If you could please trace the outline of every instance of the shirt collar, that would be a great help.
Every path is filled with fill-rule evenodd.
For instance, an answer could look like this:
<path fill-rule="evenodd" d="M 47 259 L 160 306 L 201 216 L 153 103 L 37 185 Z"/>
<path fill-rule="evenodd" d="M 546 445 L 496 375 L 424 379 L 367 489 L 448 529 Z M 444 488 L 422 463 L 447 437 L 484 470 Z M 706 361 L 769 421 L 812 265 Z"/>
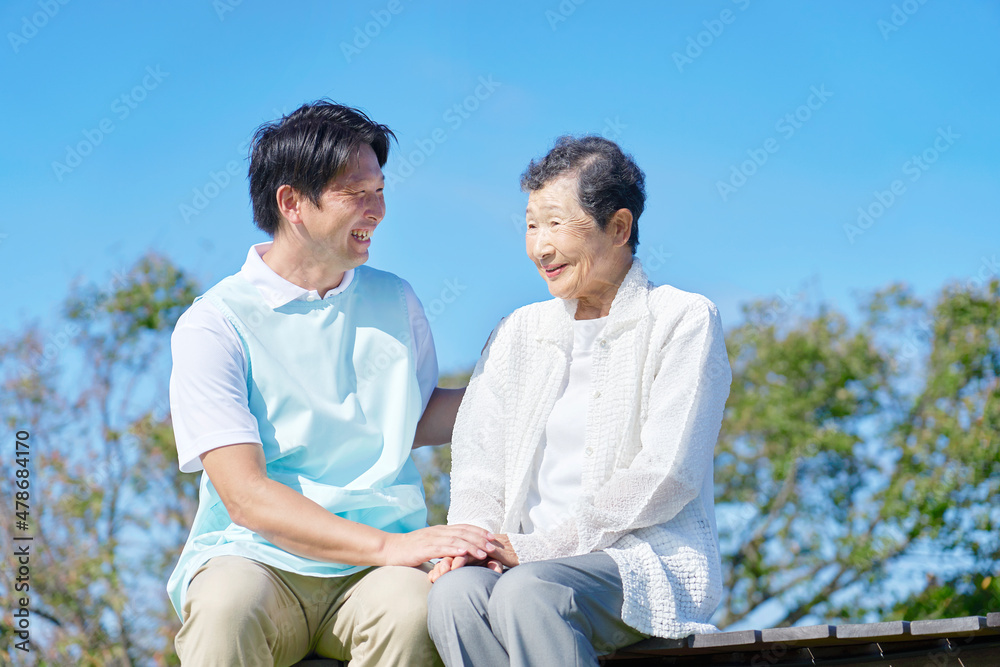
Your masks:
<path fill-rule="evenodd" d="M 630 328 L 647 312 L 647 295 L 652 286 L 647 277 L 638 258 L 633 257 L 631 266 L 617 292 L 610 309 L 602 334 L 606 337 L 613 337 Z M 578 301 L 574 299 L 558 299 L 552 299 L 561 306 L 553 308 L 554 317 L 546 318 L 539 326 L 537 340 L 549 340 L 568 350 L 572 344 L 573 326 Z"/>
<path fill-rule="evenodd" d="M 253 245 L 248 252 L 247 259 L 239 273 L 258 290 L 270 308 L 277 308 L 295 300 L 310 301 L 321 300 L 317 290 L 308 290 L 288 281 L 273 271 L 261 257 L 272 247 L 272 241 Z M 338 286 L 328 291 L 322 299 L 328 299 L 341 293 L 349 287 L 353 279 L 355 270 L 349 269 Z"/>

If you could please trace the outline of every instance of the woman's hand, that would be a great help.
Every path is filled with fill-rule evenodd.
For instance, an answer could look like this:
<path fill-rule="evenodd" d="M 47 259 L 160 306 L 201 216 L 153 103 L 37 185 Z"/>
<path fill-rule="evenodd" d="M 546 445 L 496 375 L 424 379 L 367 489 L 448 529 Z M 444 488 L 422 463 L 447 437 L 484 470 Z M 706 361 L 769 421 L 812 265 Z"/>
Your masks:
<path fill-rule="evenodd" d="M 436 582 L 443 574 L 467 565 L 472 566 L 479 566 L 486 567 L 498 573 L 502 573 L 503 565 L 498 561 L 492 558 L 480 559 L 471 559 L 466 556 L 460 556 L 458 557 L 447 557 L 443 558 L 436 563 L 433 569 L 428 575 L 431 583 Z"/>
<path fill-rule="evenodd" d="M 511 544 L 509 539 L 506 534 L 497 534 L 493 536 L 492 545 L 496 548 L 490 553 L 490 558 L 498 561 L 504 566 L 508 568 L 514 567 L 520 564 L 519 559 Z"/>

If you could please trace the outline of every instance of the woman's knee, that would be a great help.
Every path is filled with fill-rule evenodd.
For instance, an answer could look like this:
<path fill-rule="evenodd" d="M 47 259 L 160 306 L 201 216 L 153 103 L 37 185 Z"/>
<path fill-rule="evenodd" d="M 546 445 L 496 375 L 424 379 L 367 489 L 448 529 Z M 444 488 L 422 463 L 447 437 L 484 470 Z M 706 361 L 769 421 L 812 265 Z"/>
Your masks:
<path fill-rule="evenodd" d="M 489 618 L 498 619 L 508 617 L 524 617 L 525 613 L 546 615 L 554 613 L 565 616 L 572 611 L 574 604 L 574 592 L 572 588 L 552 579 L 549 575 L 544 561 L 519 565 L 505 572 L 496 584 L 489 602 Z"/>
<path fill-rule="evenodd" d="M 428 604 L 430 614 L 441 613 L 451 614 L 458 610 L 473 610 L 485 611 L 493 587 L 499 575 L 485 568 L 468 566 L 448 573 L 439 578 L 431 587 Z"/>

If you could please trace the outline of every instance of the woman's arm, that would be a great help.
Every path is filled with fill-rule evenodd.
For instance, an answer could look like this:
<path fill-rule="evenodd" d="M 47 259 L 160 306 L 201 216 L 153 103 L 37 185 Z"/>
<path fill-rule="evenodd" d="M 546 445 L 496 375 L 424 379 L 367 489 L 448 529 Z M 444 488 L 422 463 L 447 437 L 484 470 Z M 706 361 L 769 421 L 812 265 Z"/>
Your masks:
<path fill-rule="evenodd" d="M 628 467 L 616 470 L 593 496 L 582 498 L 570 519 L 551 531 L 508 536 L 520 562 L 588 553 L 608 547 L 628 532 L 668 521 L 699 494 L 704 476 L 713 464 L 713 455 L 731 379 L 720 318 L 715 307 L 706 300 L 690 306 L 663 348 L 654 352 L 662 357 L 650 390 L 648 415 L 640 430 L 641 449 Z"/>
<path fill-rule="evenodd" d="M 456 419 L 452 442 L 451 501 L 448 516 L 449 524 L 463 523 L 477 525 L 494 532 L 500 528 L 504 514 L 504 457 L 501 428 L 503 386 L 501 381 L 503 362 L 493 344 L 501 329 L 501 324 L 490 338 L 472 375 Z"/>

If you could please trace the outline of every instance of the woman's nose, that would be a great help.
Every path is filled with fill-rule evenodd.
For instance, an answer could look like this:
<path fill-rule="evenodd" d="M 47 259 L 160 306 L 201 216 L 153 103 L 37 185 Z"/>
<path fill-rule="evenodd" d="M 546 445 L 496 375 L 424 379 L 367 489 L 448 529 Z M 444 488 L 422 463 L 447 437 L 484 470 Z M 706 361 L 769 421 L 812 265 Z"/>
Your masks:
<path fill-rule="evenodd" d="M 531 245 L 531 251 L 533 258 L 540 261 L 550 256 L 554 251 L 549 233 L 545 230 L 541 230 L 534 235 L 533 243 Z"/>

